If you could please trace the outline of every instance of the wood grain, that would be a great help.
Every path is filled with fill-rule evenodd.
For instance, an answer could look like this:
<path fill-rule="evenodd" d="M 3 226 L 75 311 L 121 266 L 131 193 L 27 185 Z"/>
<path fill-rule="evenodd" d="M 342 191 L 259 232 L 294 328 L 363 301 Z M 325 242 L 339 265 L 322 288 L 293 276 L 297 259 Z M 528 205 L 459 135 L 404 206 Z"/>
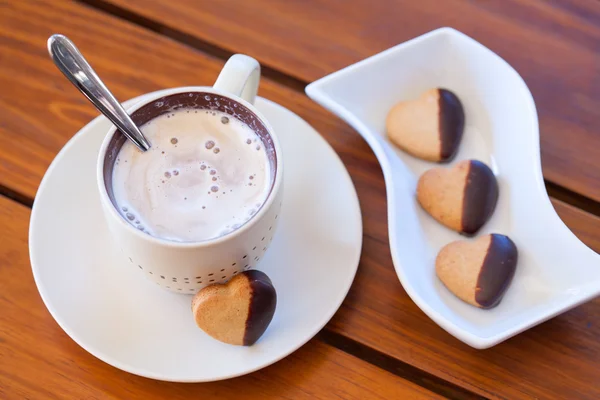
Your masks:
<path fill-rule="evenodd" d="M 429 320 L 411 301 L 401 287 L 393 270 L 388 244 L 385 187 L 379 166 L 372 152 L 358 134 L 299 93 L 264 78 L 260 94 L 287 107 L 310 122 L 328 141 L 339 154 L 351 174 L 361 202 L 365 239 L 359 273 L 348 298 L 328 328 L 401 361 L 488 397 L 594 397 L 599 389 L 588 383 L 598 381 L 599 347 L 594 340 L 600 333 L 596 301 L 584 305 L 489 351 L 477 352 L 456 341 Z M 13 2 L 0 2 L 0 108 L 3 116 L 0 120 L 0 165 L 0 184 L 33 198 L 44 171 L 56 153 L 69 138 L 95 115 L 95 111 L 49 62 L 44 43 L 51 33 L 60 32 L 72 38 L 121 100 L 161 88 L 194 84 L 211 85 L 224 62 L 123 21 L 70 2 Z M 558 203 L 557 207 L 568 225 L 590 245 L 597 246 L 600 235 L 597 218 Z M 89 385 L 94 373 L 81 377 L 80 385 Z M 101 383 L 102 388 L 110 385 L 111 377 Z M 555 367 L 565 365 L 564 371 Z"/>
<path fill-rule="evenodd" d="M 503 1 L 431 0 L 363 0 L 341 1 L 313 0 L 287 1 L 259 0 L 248 2 L 229 0 L 214 2 L 148 0 L 143 2 L 133 2 L 126 0 L 84 0 L 94 4 L 110 3 L 139 14 L 167 27 L 232 52 L 243 52 L 257 58 L 261 63 L 304 81 L 309 82 L 392 46 L 442 26 L 451 26 L 473 37 L 508 61 L 523 77 L 533 93 L 540 119 L 542 162 L 545 178 L 600 202 L 600 135 L 597 128 L 600 124 L 600 42 L 600 3 L 596 0 L 507 0 Z"/>
<path fill-rule="evenodd" d="M 70 2 L 33 1 L 0 3 L 0 107 L 2 114 L 0 121 L 0 149 L 11 149 L 0 154 L 0 184 L 33 199 L 43 174 L 58 151 L 77 131 L 98 114 L 88 102 L 62 75 L 49 59 L 45 44 L 51 33 L 63 33 L 73 40 L 116 96 L 121 101 L 152 91 L 171 87 L 191 85 L 212 85 L 224 62 L 192 50 L 153 33 Z M 364 194 L 361 198 L 363 213 L 370 221 L 365 231 L 383 241 L 387 229 L 384 198 L 385 187 L 378 163 L 368 146 L 357 133 L 344 123 L 334 118 L 305 96 L 264 78 L 261 83 L 260 94 L 265 97 L 289 108 L 305 119 L 327 138 L 346 164 L 356 185 L 361 187 Z"/>
<path fill-rule="evenodd" d="M 341 309 L 327 327 L 384 353 L 455 383 L 486 397 L 495 398 L 561 398 L 594 399 L 600 397 L 600 387 L 588 383 L 600 381 L 600 345 L 597 340 L 600 333 L 600 299 L 595 299 L 485 351 L 475 350 L 453 338 L 430 320 L 411 300 L 398 281 L 392 264 L 389 246 L 365 237 L 360 268 L 352 288 Z M 600 219 L 558 201 L 553 201 L 556 211 L 578 236 L 595 251 L 600 252 Z"/>
<path fill-rule="evenodd" d="M 210 398 L 229 399 L 253 398 L 310 399 L 327 399 L 335 395 L 348 399 L 376 398 L 380 399 L 399 398 L 432 399 L 440 397 L 414 384 L 314 339 L 299 350 L 283 360 L 261 371 L 232 380 L 201 384 L 181 384 L 155 381 L 125 373 L 102 362 L 83 350 L 64 333 L 48 313 L 37 292 L 30 267 L 27 246 L 27 235 L 30 210 L 24 206 L 0 196 L 0 331 L 0 399 L 43 398 L 94 399 L 175 399 Z"/>

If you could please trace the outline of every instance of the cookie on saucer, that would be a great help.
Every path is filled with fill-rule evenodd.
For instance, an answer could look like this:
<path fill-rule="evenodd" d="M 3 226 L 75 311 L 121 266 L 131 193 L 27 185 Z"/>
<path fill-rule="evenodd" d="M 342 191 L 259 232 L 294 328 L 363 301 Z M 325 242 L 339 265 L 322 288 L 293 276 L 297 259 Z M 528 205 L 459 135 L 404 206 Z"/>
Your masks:
<path fill-rule="evenodd" d="M 234 345 L 250 346 L 256 342 L 266 330 L 272 319 L 275 311 L 277 300 L 276 292 L 269 277 L 263 272 L 256 270 L 248 270 L 237 275 L 225 284 L 217 284 L 206 287 L 195 295 L 192 302 L 192 308 L 196 324 L 209 335 L 222 342 Z"/>

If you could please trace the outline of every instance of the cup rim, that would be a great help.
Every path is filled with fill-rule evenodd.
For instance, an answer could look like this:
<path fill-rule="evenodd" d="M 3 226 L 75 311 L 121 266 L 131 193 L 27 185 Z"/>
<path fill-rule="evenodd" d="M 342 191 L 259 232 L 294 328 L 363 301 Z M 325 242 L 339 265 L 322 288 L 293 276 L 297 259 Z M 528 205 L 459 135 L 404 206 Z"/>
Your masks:
<path fill-rule="evenodd" d="M 272 140 L 276 156 L 276 168 L 273 186 L 266 200 L 254 216 L 240 227 L 224 235 L 200 241 L 186 242 L 179 242 L 158 237 L 144 233 L 127 223 L 117 211 L 108 194 L 104 177 L 104 164 L 108 148 L 112 138 L 117 132 L 118 128 L 112 125 L 103 139 L 96 162 L 96 172 L 98 188 L 100 193 L 101 201 L 105 207 L 109 209 L 110 218 L 116 218 L 121 225 L 132 234 L 143 240 L 162 246 L 178 248 L 196 248 L 209 247 L 229 240 L 239 236 L 256 224 L 266 213 L 271 207 L 280 189 L 283 175 L 280 143 L 270 123 L 254 105 L 237 96 L 209 86 L 187 86 L 160 90 L 144 94 L 140 100 L 126 109 L 127 113 L 131 114 L 142 107 L 155 101 L 160 98 L 176 94 L 192 92 L 211 93 L 226 97 L 248 108 L 260 121 L 266 128 L 268 134 Z"/>

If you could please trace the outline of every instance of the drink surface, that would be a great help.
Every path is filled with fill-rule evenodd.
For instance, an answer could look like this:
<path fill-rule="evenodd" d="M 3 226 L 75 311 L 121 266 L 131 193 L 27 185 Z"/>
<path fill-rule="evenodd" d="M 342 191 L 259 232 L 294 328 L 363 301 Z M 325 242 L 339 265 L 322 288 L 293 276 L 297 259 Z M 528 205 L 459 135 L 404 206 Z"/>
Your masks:
<path fill-rule="evenodd" d="M 141 131 L 151 143 L 151 150 L 140 152 L 130 141 L 126 141 L 119 153 L 113 171 L 113 192 L 120 212 L 129 223 L 148 234 L 168 240 L 183 242 L 195 242 L 222 236 L 238 228 L 250 219 L 267 199 L 271 184 L 270 165 L 262 141 L 246 124 L 227 114 L 213 111 L 190 109 L 180 109 L 155 118 L 142 126 Z"/>

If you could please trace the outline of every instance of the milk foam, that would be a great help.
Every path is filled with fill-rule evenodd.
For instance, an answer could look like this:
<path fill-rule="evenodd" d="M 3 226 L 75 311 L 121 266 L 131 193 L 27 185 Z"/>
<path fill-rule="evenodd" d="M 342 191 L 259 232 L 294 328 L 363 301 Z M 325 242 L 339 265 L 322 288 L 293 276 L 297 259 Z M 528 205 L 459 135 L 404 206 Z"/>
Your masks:
<path fill-rule="evenodd" d="M 218 237 L 237 229 L 251 218 L 265 201 L 269 193 L 271 178 L 270 164 L 261 140 L 246 124 L 227 114 L 213 111 L 186 109 L 180 109 L 153 119 L 140 128 L 151 144 L 151 149 L 143 153 L 127 140 L 118 154 L 113 173 L 113 191 L 119 210 L 127 221 L 139 229 L 153 236 L 180 242 L 200 241 Z"/>

